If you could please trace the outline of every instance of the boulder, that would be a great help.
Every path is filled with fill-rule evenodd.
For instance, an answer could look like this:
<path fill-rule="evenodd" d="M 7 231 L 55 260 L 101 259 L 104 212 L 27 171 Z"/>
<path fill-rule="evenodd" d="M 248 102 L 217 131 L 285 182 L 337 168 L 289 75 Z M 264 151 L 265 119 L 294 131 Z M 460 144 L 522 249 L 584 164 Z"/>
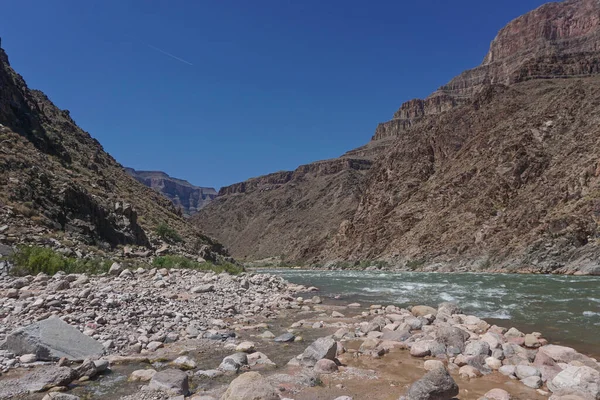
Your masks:
<path fill-rule="evenodd" d="M 594 369 L 600 371 L 600 367 L 597 362 L 590 358 L 578 352 L 572 348 L 564 346 L 554 345 L 547 345 L 539 348 L 539 352 L 543 352 L 555 361 L 565 363 L 569 363 L 573 361 L 578 361 L 587 366 Z"/>
<path fill-rule="evenodd" d="M 432 307 L 422 305 L 419 305 L 412 307 L 411 312 L 415 317 L 422 317 L 428 315 L 433 315 L 435 316 L 437 314 L 438 310 Z"/>
<path fill-rule="evenodd" d="M 42 400 L 80 400 L 80 397 L 73 395 L 65 393 L 55 392 L 50 392 L 43 397 Z"/>
<path fill-rule="evenodd" d="M 415 382 L 409 387 L 406 398 L 408 400 L 448 400 L 459 394 L 459 389 L 457 384 L 447 371 L 443 368 L 439 368 L 425 374 L 423 377 Z"/>
<path fill-rule="evenodd" d="M 543 383 L 541 377 L 539 376 L 531 376 L 521 380 L 521 384 L 522 383 L 527 386 L 534 389 L 537 389 L 541 387 Z"/>
<path fill-rule="evenodd" d="M 248 372 L 241 375 L 232 381 L 226 391 L 221 398 L 221 400 L 279 400 L 280 398 L 277 390 L 265 379 L 258 372 Z"/>
<path fill-rule="evenodd" d="M 198 286 L 192 288 L 191 291 L 193 293 L 204 293 L 213 292 L 214 290 L 214 285 L 210 284 L 206 284 Z"/>
<path fill-rule="evenodd" d="M 322 359 L 318 361 L 317 362 L 314 367 L 314 371 L 317 373 L 326 374 L 334 373 L 338 370 L 338 366 L 337 365 L 334 361 L 327 359 Z"/>
<path fill-rule="evenodd" d="M 460 377 L 464 378 L 465 379 L 471 379 L 479 377 L 482 375 L 480 371 L 476 368 L 470 365 L 465 365 L 460 368 L 458 372 L 459 372 Z"/>
<path fill-rule="evenodd" d="M 489 391 L 484 395 L 484 398 L 490 400 L 511 400 L 511 395 L 506 391 L 502 389 L 497 388 Z"/>
<path fill-rule="evenodd" d="M 150 381 L 149 388 L 162 391 L 172 395 L 187 395 L 189 391 L 188 375 L 184 372 L 177 369 L 167 369 L 155 373 Z"/>
<path fill-rule="evenodd" d="M 109 270 L 109 274 L 117 276 L 118 275 L 123 271 L 123 267 L 119 264 L 120 263 L 114 262 L 111 266 Z"/>
<path fill-rule="evenodd" d="M 585 366 L 569 366 L 554 377 L 551 382 L 547 383 L 549 389 L 553 392 L 558 392 L 562 390 L 577 390 L 585 392 L 593 399 L 600 399 L 600 372 L 592 368 Z"/>
<path fill-rule="evenodd" d="M 237 345 L 236 350 L 238 352 L 250 353 L 254 351 L 255 349 L 255 344 L 252 342 L 248 341 L 244 341 Z"/>
<path fill-rule="evenodd" d="M 396 330 L 394 331 L 386 331 L 381 335 L 380 339 L 385 340 L 391 341 L 400 342 L 404 341 L 411 337 L 411 333 L 407 330 Z"/>
<path fill-rule="evenodd" d="M 275 338 L 274 341 L 277 342 L 283 343 L 286 342 L 293 342 L 295 339 L 295 335 L 291 333 L 287 332 Z"/>
<path fill-rule="evenodd" d="M 319 360 L 324 359 L 335 360 L 336 355 L 337 351 L 337 346 L 336 341 L 329 337 L 325 337 L 323 338 L 319 338 L 308 347 L 305 350 L 301 356 L 302 364 L 309 366 L 314 366 Z"/>
<path fill-rule="evenodd" d="M 187 356 L 180 356 L 171 362 L 170 365 L 181 370 L 189 370 L 197 368 L 197 364 L 194 360 Z"/>
<path fill-rule="evenodd" d="M 27 354 L 35 354 L 38 360 L 50 361 L 59 359 L 64 357 L 70 360 L 80 360 L 97 357 L 103 354 L 105 350 L 102 344 L 94 339 L 81 333 L 78 329 L 57 318 L 49 318 L 16 330 L 10 333 L 2 344 L 0 344 L 0 349 L 7 350 L 18 355 Z"/>
<path fill-rule="evenodd" d="M 38 392 L 47 390 L 53 387 L 69 385 L 73 380 L 77 379 L 77 375 L 76 371 L 68 367 L 62 367 L 52 366 L 48 368 L 33 369 L 33 371 L 20 379 L 18 385 L 23 389 L 30 392 Z"/>
<path fill-rule="evenodd" d="M 276 364 L 267 357 L 267 355 L 261 352 L 255 352 L 247 355 L 248 364 L 252 367 L 275 368 Z"/>
<path fill-rule="evenodd" d="M 532 376 L 536 376 L 541 377 L 541 375 L 540 371 L 536 368 L 531 366 L 525 365 L 517 365 L 515 371 L 515 375 L 520 379 L 524 379 Z"/>
<path fill-rule="evenodd" d="M 236 353 L 230 356 L 225 357 L 219 366 L 218 369 L 225 372 L 236 372 L 244 366 L 248 365 L 248 357 L 246 353 L 239 352 L 241 353 Z"/>
<path fill-rule="evenodd" d="M 486 342 L 481 340 L 472 341 L 467 343 L 465 347 L 464 354 L 472 356 L 483 355 L 487 356 L 491 353 L 489 344 Z"/>
<path fill-rule="evenodd" d="M 134 382 L 145 382 L 150 381 L 157 371 L 153 369 L 142 369 L 140 370 L 136 370 L 131 373 L 128 379 L 129 381 Z"/>
<path fill-rule="evenodd" d="M 455 327 L 441 326 L 436 333 L 438 341 L 444 344 L 449 348 L 453 348 L 457 349 L 461 353 L 465 350 L 465 342 L 470 338 L 470 334 L 467 332 Z"/>
<path fill-rule="evenodd" d="M 425 370 L 430 371 L 440 368 L 445 368 L 443 362 L 439 360 L 435 360 L 431 359 L 433 360 L 428 360 L 424 362 L 424 368 Z"/>

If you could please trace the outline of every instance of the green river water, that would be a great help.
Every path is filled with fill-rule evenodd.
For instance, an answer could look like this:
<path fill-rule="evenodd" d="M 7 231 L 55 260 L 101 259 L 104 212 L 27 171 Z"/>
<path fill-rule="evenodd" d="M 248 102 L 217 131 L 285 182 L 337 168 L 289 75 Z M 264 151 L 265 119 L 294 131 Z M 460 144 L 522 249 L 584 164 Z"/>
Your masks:
<path fill-rule="evenodd" d="M 390 272 L 374 271 L 331 271 L 280 269 L 269 271 L 282 276 L 293 283 L 319 287 L 321 295 L 336 299 L 341 302 L 359 302 L 365 304 L 390 304 L 405 306 L 421 304 L 433 306 L 445 301 L 454 302 L 460 305 L 466 313 L 475 315 L 491 323 L 507 327 L 515 326 L 525 332 L 540 331 L 551 343 L 568 345 L 591 355 L 600 356 L 600 276 L 577 276 L 498 274 Z"/>

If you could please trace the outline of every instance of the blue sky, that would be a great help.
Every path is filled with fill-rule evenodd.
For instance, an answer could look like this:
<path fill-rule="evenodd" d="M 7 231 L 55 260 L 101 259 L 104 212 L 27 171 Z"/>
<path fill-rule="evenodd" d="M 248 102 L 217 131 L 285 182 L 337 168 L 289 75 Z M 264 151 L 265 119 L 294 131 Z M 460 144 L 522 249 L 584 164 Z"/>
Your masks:
<path fill-rule="evenodd" d="M 150 0 L 67 0 L 53 1 L 11 0 L 3 2 L 0 20 L 0 35 L 13 67 L 24 76 L 30 87 L 42 90 L 61 108 L 69 109 L 76 122 L 98 140 L 121 164 L 138 169 L 158 169 L 198 185 L 218 187 L 270 172 L 295 168 L 300 164 L 335 157 L 368 141 L 378 123 L 389 119 L 404 100 L 427 95 L 465 69 L 479 65 L 497 31 L 510 20 L 544 3 L 540 0 L 483 1 L 479 0 L 367 1 L 345 0 L 170 1 Z"/>

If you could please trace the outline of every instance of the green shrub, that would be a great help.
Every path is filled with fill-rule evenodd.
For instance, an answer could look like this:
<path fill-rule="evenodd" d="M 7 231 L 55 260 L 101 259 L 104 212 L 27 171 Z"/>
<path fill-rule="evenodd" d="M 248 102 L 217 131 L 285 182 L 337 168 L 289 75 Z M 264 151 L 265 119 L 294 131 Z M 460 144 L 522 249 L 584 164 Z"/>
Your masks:
<path fill-rule="evenodd" d="M 156 228 L 156 233 L 158 237 L 165 241 L 175 243 L 182 242 L 182 238 L 174 229 L 165 223 L 160 223 Z"/>
<path fill-rule="evenodd" d="M 408 261 L 406 265 L 409 269 L 414 271 L 418 269 L 424 265 L 425 264 L 425 260 L 423 259 L 415 259 L 417 260 L 412 260 Z"/>
<path fill-rule="evenodd" d="M 11 274 L 20 276 L 29 275 L 35 275 L 41 272 L 52 275 L 59 271 L 67 273 L 82 273 L 97 274 L 107 272 L 111 264 L 111 261 L 98 258 L 90 259 L 79 259 L 65 256 L 52 249 L 38 246 L 21 246 L 17 250 L 10 258 L 14 265 L 11 270 Z"/>
<path fill-rule="evenodd" d="M 191 259 L 181 256 L 167 255 L 154 258 L 152 265 L 158 268 L 165 268 L 169 269 L 174 268 L 189 269 L 207 271 L 213 271 L 216 273 L 226 272 L 232 274 L 238 274 L 245 271 L 243 267 L 230 263 L 215 264 L 208 262 L 201 263 Z"/>

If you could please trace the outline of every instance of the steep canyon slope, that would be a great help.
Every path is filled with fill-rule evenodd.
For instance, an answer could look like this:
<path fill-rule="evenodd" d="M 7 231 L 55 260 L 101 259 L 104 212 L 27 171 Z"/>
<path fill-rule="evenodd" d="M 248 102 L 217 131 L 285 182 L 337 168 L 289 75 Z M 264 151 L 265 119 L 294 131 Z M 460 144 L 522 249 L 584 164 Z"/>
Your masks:
<path fill-rule="evenodd" d="M 208 245 L 219 251 L 220 245 L 188 224 L 169 200 L 130 177 L 119 163 L 104 151 L 100 143 L 76 125 L 68 111 L 57 108 L 42 92 L 28 88 L 23 78 L 11 68 L 6 53 L 0 48 L 0 188 L 0 243 L 11 245 L 19 242 L 56 243 L 57 239 L 84 244 L 98 248 L 113 249 L 120 245 L 151 246 L 155 227 L 160 224 L 166 224 L 178 232 L 187 246 Z"/>
<path fill-rule="evenodd" d="M 459 75 L 426 99 L 406 101 L 389 121 L 379 125 L 370 143 L 337 159 L 300 167 L 311 173 L 299 176 L 291 172 L 277 174 L 276 180 L 264 176 L 220 190 L 219 196 L 195 217 L 196 224 L 227 244 L 235 255 L 251 258 L 278 256 L 311 261 L 383 259 L 400 263 L 428 260 L 487 267 L 491 261 L 546 272 L 574 267 L 593 268 L 599 249 L 597 221 L 600 203 L 599 131 L 600 97 L 600 0 L 572 0 L 547 4 L 511 22 L 498 33 L 481 65 Z M 325 175 L 314 172 L 321 163 L 345 165 Z M 359 170 L 348 167 L 358 160 L 366 165 Z M 345 185 L 329 183 L 343 180 Z"/>

